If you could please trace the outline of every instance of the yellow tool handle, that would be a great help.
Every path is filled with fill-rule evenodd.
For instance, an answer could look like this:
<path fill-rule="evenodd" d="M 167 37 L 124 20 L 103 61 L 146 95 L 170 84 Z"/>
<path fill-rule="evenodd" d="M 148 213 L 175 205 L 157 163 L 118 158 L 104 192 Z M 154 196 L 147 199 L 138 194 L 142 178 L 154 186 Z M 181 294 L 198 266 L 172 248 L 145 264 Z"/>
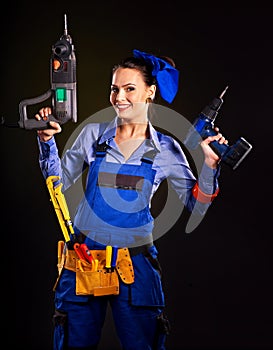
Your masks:
<path fill-rule="evenodd" d="M 65 222 L 67 227 L 72 235 L 74 232 L 72 224 L 70 217 L 69 211 L 66 200 L 63 193 L 62 192 L 62 188 L 63 184 L 59 184 L 55 189 L 55 195 L 59 205 Z"/>
<path fill-rule="evenodd" d="M 91 271 L 94 272 L 98 271 L 98 259 L 93 259 L 91 265 L 92 263 L 92 267 Z"/>
<path fill-rule="evenodd" d="M 62 257 L 64 248 L 64 242 L 63 240 L 59 240 L 58 243 L 58 264 L 62 263 L 61 262 Z"/>
<path fill-rule="evenodd" d="M 53 183 L 60 179 L 60 177 L 58 176 L 50 176 L 46 179 L 46 183 L 50 194 L 51 200 L 57 216 L 60 225 L 66 242 L 70 242 L 70 236 L 68 232 L 68 228 L 71 234 L 75 233 L 74 232 L 72 225 L 72 223 L 69 216 L 69 212 L 64 195 L 61 193 L 62 184 L 60 184 L 55 188 L 54 189 Z"/>
<path fill-rule="evenodd" d="M 112 250 L 112 246 L 107 245 L 106 248 L 106 263 L 105 267 L 108 269 L 112 268 L 111 267 Z"/>

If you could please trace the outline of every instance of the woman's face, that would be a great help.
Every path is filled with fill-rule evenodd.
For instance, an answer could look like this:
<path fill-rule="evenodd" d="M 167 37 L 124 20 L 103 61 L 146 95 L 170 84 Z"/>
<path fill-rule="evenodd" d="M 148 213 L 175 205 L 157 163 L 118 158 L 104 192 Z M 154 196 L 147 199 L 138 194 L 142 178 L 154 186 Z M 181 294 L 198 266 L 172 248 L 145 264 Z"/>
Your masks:
<path fill-rule="evenodd" d="M 119 117 L 129 121 L 136 120 L 147 120 L 147 115 L 148 103 L 146 102 L 149 97 L 153 99 L 155 94 L 156 85 L 147 86 L 143 79 L 142 75 L 137 69 L 125 68 L 118 68 L 113 75 L 112 80 L 110 97 L 110 101 Z"/>

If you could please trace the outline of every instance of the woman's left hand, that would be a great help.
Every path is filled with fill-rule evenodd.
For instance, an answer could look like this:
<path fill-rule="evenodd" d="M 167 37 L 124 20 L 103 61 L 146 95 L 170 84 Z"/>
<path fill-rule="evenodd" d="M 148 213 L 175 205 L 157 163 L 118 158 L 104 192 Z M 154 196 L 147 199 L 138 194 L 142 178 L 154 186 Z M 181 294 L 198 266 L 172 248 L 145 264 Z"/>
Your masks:
<path fill-rule="evenodd" d="M 215 127 L 214 129 L 217 133 L 217 135 L 208 137 L 201 142 L 200 145 L 204 153 L 205 161 L 205 162 L 209 167 L 214 169 L 217 168 L 220 158 L 212 149 L 209 145 L 212 141 L 218 141 L 220 145 L 221 144 L 228 144 L 228 142 L 224 136 L 220 133 L 219 132 L 219 128 Z"/>

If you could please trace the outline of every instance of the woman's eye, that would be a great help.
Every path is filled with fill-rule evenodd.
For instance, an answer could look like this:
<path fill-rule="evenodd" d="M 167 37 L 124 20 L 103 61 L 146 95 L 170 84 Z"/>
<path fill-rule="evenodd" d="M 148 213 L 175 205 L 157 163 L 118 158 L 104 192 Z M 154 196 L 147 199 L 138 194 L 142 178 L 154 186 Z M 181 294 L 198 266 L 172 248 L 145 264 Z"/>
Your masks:
<path fill-rule="evenodd" d="M 135 87 L 128 87 L 127 90 L 128 92 L 136 90 L 135 89 Z"/>
<path fill-rule="evenodd" d="M 111 90 L 111 92 L 116 93 L 118 92 L 118 89 L 116 87 L 112 87 Z"/>

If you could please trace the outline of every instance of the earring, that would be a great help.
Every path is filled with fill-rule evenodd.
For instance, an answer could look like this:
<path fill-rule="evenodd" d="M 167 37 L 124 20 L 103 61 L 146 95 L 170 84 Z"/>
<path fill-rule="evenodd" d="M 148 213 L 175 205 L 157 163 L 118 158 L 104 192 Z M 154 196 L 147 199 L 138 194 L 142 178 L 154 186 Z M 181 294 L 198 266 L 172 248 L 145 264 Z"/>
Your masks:
<path fill-rule="evenodd" d="M 154 100 L 150 97 L 149 97 L 146 99 L 146 103 L 152 103 L 153 101 Z"/>

